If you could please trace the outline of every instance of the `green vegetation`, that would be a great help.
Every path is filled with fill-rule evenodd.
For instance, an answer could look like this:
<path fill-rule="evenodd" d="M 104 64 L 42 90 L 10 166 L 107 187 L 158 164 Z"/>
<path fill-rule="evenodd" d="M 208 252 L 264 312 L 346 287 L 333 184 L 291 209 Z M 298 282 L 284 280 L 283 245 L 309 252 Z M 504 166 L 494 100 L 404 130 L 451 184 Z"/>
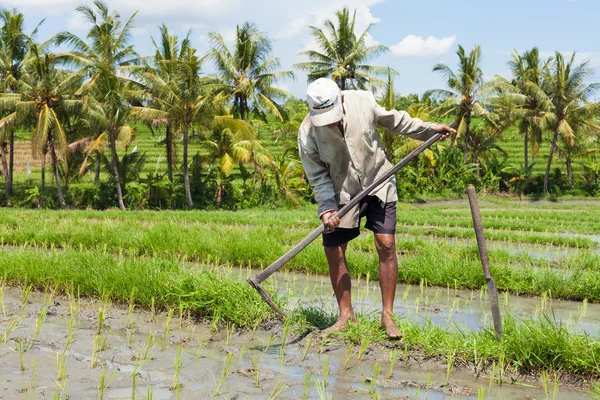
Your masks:
<path fill-rule="evenodd" d="M 160 25 L 152 56 L 139 55 L 130 41 L 136 13 L 126 19 L 98 0 L 91 5 L 82 5 L 75 9 L 91 26 L 84 38 L 65 31 L 39 43 L 35 30 L 30 36 L 23 32 L 24 16 L 16 10 L 0 12 L 0 165 L 5 184 L 0 196 L 6 205 L 42 208 L 241 209 L 262 205 L 297 206 L 313 198 L 298 157 L 295 136 L 307 111 L 305 104 L 277 86 L 279 81 L 296 77 L 293 71 L 282 71 L 271 38 L 251 22 L 237 24 L 234 45 L 229 47 L 217 32 L 208 33 L 209 50 L 202 55 L 192 46 L 190 32 L 180 40 L 165 24 Z M 579 64 L 559 53 L 543 61 L 537 48 L 513 54 L 508 63 L 513 76 L 508 80 L 497 76 L 485 81 L 481 63 L 483 49 L 477 45 L 470 51 L 458 45 L 457 68 L 438 63 L 432 70 L 443 74 L 447 88 L 426 91 L 424 95 L 394 93 L 394 68 L 368 65 L 373 58 L 388 51 L 384 45 L 367 45 L 372 24 L 362 32 L 356 32 L 356 12 L 346 8 L 336 12 L 336 18 L 309 28 L 317 46 L 299 54 L 309 59 L 293 66 L 307 73 L 310 81 L 322 76 L 334 79 L 341 88 L 381 89 L 379 102 L 388 109 L 406 110 L 411 116 L 434 122 L 458 121 L 458 134 L 451 140 L 434 145 L 422 157 L 396 174 L 400 199 L 460 198 L 467 184 L 474 184 L 479 191 L 551 198 L 568 195 L 583 197 L 600 195 L 600 164 L 597 157 L 598 105 L 593 100 L 599 84 L 588 83 L 591 72 L 587 62 Z M 413 140 L 380 132 L 387 157 L 395 162 L 414 147 Z M 46 154 L 49 159 L 54 183 L 46 185 Z M 208 62 L 213 64 L 216 74 L 203 72 Z"/>

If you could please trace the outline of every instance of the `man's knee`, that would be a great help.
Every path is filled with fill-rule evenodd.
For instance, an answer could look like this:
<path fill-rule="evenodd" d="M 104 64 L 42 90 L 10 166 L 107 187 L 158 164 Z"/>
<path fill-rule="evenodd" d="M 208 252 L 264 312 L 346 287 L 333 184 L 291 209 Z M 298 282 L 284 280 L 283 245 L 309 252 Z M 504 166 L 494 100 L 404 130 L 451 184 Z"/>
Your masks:
<path fill-rule="evenodd" d="M 383 235 L 376 235 L 375 241 L 379 255 L 387 258 L 394 257 L 396 248 L 395 243 L 395 235 L 389 234 Z"/>

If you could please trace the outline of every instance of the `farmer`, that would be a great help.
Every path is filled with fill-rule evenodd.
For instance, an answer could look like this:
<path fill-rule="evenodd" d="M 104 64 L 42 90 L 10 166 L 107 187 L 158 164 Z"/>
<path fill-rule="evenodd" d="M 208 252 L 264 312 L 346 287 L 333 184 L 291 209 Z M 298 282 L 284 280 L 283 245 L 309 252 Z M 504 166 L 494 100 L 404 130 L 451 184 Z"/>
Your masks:
<path fill-rule="evenodd" d="M 328 333 L 345 329 L 348 323 L 356 321 L 351 299 L 351 282 L 345 256 L 348 241 L 359 236 L 360 217 L 366 217 L 366 227 L 374 233 L 375 244 L 379 258 L 379 277 L 383 305 L 380 324 L 390 338 L 396 339 L 403 336 L 393 318 L 393 308 L 398 272 L 395 243 L 396 207 L 397 198 L 396 183 L 393 177 L 376 189 L 351 211 L 340 219 L 335 216 L 337 210 L 391 168 L 392 164 L 387 160 L 376 131 L 378 125 L 390 131 L 424 141 L 438 133 L 447 132 L 444 137 L 455 130 L 446 125 L 427 123 L 409 116 L 406 112 L 388 111 L 378 105 L 371 92 L 351 90 L 341 92 L 336 83 L 329 79 L 319 78 L 307 87 L 307 100 L 310 111 L 300 126 L 298 140 L 300 156 L 308 179 L 313 188 L 318 206 L 318 215 L 326 226 L 322 239 L 325 253 L 328 262 L 331 281 L 339 307 L 339 320 L 324 332 Z"/>

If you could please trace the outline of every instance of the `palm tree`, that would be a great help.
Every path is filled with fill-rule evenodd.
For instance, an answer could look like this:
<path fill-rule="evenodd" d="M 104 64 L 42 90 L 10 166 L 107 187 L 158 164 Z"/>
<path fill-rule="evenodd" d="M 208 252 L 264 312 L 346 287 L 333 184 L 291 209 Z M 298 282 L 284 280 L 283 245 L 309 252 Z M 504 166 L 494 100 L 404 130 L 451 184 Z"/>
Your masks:
<path fill-rule="evenodd" d="M 45 159 L 46 153 L 50 153 L 52 166 L 57 188 L 60 206 L 64 208 L 66 204 L 63 196 L 58 167 L 59 161 L 66 161 L 67 149 L 67 137 L 61 121 L 65 119 L 60 114 L 65 114 L 79 106 L 81 101 L 69 99 L 68 84 L 72 74 L 56 68 L 58 63 L 55 54 L 45 51 L 49 43 L 38 45 L 30 39 L 29 46 L 29 54 L 23 64 L 22 75 L 19 84 L 22 95 L 20 100 L 16 103 L 15 112 L 0 120 L 0 126 L 5 124 L 14 126 L 20 122 L 30 119 L 35 120 L 32 138 L 32 152 L 34 157 L 41 156 Z M 41 201 L 43 205 L 45 179 L 45 165 L 42 169 Z"/>
<path fill-rule="evenodd" d="M 588 61 L 578 65 L 575 64 L 575 52 L 568 61 L 565 61 L 564 56 L 556 51 L 552 68 L 552 73 L 548 78 L 547 93 L 542 90 L 533 90 L 534 94 L 542 101 L 549 100 L 552 104 L 551 108 L 552 114 L 547 118 L 553 135 L 544 181 L 544 193 L 548 194 L 549 184 L 549 176 L 554 153 L 557 147 L 557 140 L 560 135 L 568 146 L 574 147 L 577 135 L 582 135 L 586 133 L 600 133 L 600 127 L 595 123 L 594 118 L 600 110 L 600 106 L 596 103 L 590 103 L 590 100 L 600 88 L 600 83 L 585 84 L 593 72 L 588 66 Z"/>
<path fill-rule="evenodd" d="M 12 120 L 4 118 L 0 123 L 0 157 L 2 165 L 1 170 L 0 170 L 4 178 L 6 197 L 6 205 L 11 206 L 10 196 L 11 190 L 11 182 L 8 161 L 9 158 L 6 153 L 7 138 L 15 131 L 17 126 L 16 119 Z M 11 93 L 0 94 L 0 116 L 4 116 L 12 114 L 15 112 L 16 105 L 21 96 L 19 94 Z"/>
<path fill-rule="evenodd" d="M 218 95 L 231 100 L 235 117 L 245 120 L 252 114 L 262 119 L 266 119 L 266 114 L 272 114 L 280 120 L 284 120 L 284 112 L 278 101 L 293 98 L 291 94 L 272 85 L 282 78 L 294 78 L 294 73 L 290 71 L 278 71 L 280 63 L 278 58 L 270 55 L 272 48 L 271 42 L 254 24 L 247 22 L 241 26 L 237 25 L 235 47 L 233 53 L 226 45 L 221 35 L 215 32 L 208 33 L 208 37 L 212 47 L 208 54 L 214 63 L 222 82 L 213 88 L 221 94 Z"/>
<path fill-rule="evenodd" d="M 24 15 L 14 10 L 0 9 L 0 20 L 3 24 L 0 30 L 0 91 L 14 93 L 16 92 L 22 71 L 22 64 L 26 54 L 26 50 L 27 36 L 24 32 Z M 15 129 L 10 129 L 2 138 L 0 145 L 4 163 L 6 148 L 8 145 L 8 163 L 4 168 L 7 203 L 10 206 L 10 197 L 12 190 L 13 171 L 14 159 L 14 139 Z M 32 34 L 32 37 L 37 30 L 37 27 Z"/>
<path fill-rule="evenodd" d="M 307 187 L 302 178 L 304 171 L 299 161 L 294 158 L 294 157 L 284 153 L 280 156 L 279 160 L 272 160 L 271 163 L 272 170 L 274 175 L 277 192 L 280 198 L 285 198 L 294 205 L 298 206 L 302 203 L 299 198 L 306 189 Z"/>
<path fill-rule="evenodd" d="M 307 56 L 310 61 L 294 64 L 295 68 L 308 72 L 308 81 L 310 82 L 322 77 L 328 77 L 337 82 L 342 91 L 351 88 L 368 89 L 385 86 L 385 82 L 375 77 L 375 75 L 386 75 L 390 70 L 386 67 L 371 66 L 365 63 L 372 59 L 390 50 L 386 47 L 381 45 L 367 46 L 366 41 L 373 24 L 370 24 L 358 37 L 355 31 L 356 9 L 352 14 L 348 8 L 344 8 L 336 13 L 337 21 L 325 20 L 325 30 L 310 25 L 311 33 L 319 48 L 315 50 L 302 51 L 299 55 Z"/>
<path fill-rule="evenodd" d="M 457 137 L 464 136 L 463 153 L 463 160 L 466 164 L 468 156 L 471 131 L 471 117 L 473 113 L 478 114 L 483 113 L 484 109 L 480 102 L 487 86 L 484 81 L 483 77 L 483 73 L 480 66 L 481 58 L 480 46 L 477 46 L 467 55 L 463 47 L 459 45 L 456 53 L 459 58 L 459 64 L 457 73 L 453 72 L 446 64 L 435 64 L 433 71 L 441 73 L 447 80 L 448 90 L 444 89 L 436 89 L 425 92 L 425 96 L 430 96 L 444 100 L 443 104 L 440 107 L 450 113 L 455 114 L 458 122 Z"/>
<path fill-rule="evenodd" d="M 92 26 L 87 35 L 90 45 L 74 34 L 67 32 L 58 33 L 55 43 L 71 45 L 72 51 L 61 54 L 60 58 L 65 64 L 79 67 L 78 74 L 90 77 L 75 94 L 86 97 L 83 102 L 88 108 L 90 117 L 102 133 L 99 139 L 105 135 L 111 148 L 112 166 L 119 208 L 125 210 L 116 149 L 117 142 L 131 137 L 134 131 L 126 122 L 131 110 L 130 106 L 132 99 L 140 100 L 145 94 L 139 85 L 127 77 L 133 71 L 129 67 L 140 62 L 138 55 L 129 43 L 135 12 L 124 25 L 119 14 L 115 12 L 110 12 L 105 2 L 96 0 L 93 7 L 82 5 L 76 9 Z"/>
<path fill-rule="evenodd" d="M 188 48 L 191 44 L 190 39 L 191 31 L 188 32 L 184 39 L 180 42 L 178 36 L 169 33 L 167 26 L 163 24 L 159 27 L 160 37 L 159 44 L 151 37 L 155 50 L 155 55 L 152 61 L 154 66 L 154 72 L 160 77 L 163 82 L 168 80 L 173 72 L 173 65 L 168 60 L 184 60 Z M 173 182 L 173 163 L 176 156 L 175 147 L 173 143 L 173 139 L 172 120 L 168 118 L 156 119 L 151 122 L 155 125 L 163 124 L 166 130 L 164 143 L 166 147 L 167 169 L 167 175 L 170 182 Z M 156 107 L 160 109 L 165 109 L 164 105 L 157 103 Z"/>
<path fill-rule="evenodd" d="M 531 157 L 531 162 L 534 162 L 535 155 L 537 154 L 542 138 L 542 126 L 544 125 L 550 103 L 541 101 L 534 95 L 535 91 L 540 90 L 544 83 L 542 78 L 547 75 L 548 62 L 542 63 L 539 57 L 539 50 L 534 48 L 521 54 L 517 52 L 513 52 L 512 59 L 508 63 L 513 75 L 513 79 L 511 83 L 521 97 L 519 103 L 515 109 L 519 122 L 517 126 L 520 134 L 523 136 L 524 146 L 524 169 L 528 169 L 529 159 L 528 145 L 531 140 L 533 146 Z"/>
<path fill-rule="evenodd" d="M 193 124 L 203 120 L 208 122 L 213 115 L 214 109 L 218 109 L 218 104 L 207 91 L 207 85 L 213 81 L 201 76 L 201 68 L 204 59 L 196 56 L 196 50 L 187 45 L 186 46 L 180 60 L 173 59 L 160 61 L 161 64 L 166 64 L 164 73 L 153 70 L 146 70 L 141 76 L 153 95 L 154 100 L 158 108 L 148 107 L 133 107 L 132 113 L 145 121 L 164 120 L 174 131 L 183 133 L 183 170 L 186 199 L 189 207 L 193 206 L 189 181 L 188 160 L 188 149 L 189 133 Z"/>
<path fill-rule="evenodd" d="M 216 198 L 217 205 L 221 202 L 223 194 L 223 183 L 226 178 L 230 176 L 236 163 L 246 163 L 252 161 L 252 143 L 256 137 L 255 133 L 251 126 L 244 121 L 234 119 L 229 116 L 216 116 L 213 122 L 213 129 L 210 135 L 202 143 L 206 151 L 206 157 L 209 163 L 217 165 L 219 177 Z"/>

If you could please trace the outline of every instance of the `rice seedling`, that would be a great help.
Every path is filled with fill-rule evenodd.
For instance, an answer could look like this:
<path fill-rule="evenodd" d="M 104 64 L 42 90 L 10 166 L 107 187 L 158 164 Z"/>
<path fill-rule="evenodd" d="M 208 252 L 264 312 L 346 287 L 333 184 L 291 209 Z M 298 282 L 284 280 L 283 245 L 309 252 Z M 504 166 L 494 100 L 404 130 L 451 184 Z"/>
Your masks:
<path fill-rule="evenodd" d="M 323 362 L 323 380 L 322 378 L 323 387 L 326 387 L 327 385 L 327 380 L 329 373 L 329 359 L 328 357 L 324 357 Z"/>
<path fill-rule="evenodd" d="M 282 381 L 277 381 L 275 384 L 273 389 L 271 393 L 268 398 L 268 400 L 275 400 L 283 391 L 289 387 L 289 386 Z"/>
<path fill-rule="evenodd" d="M 176 352 L 174 363 L 174 375 L 171 387 L 171 390 L 176 391 L 179 395 L 181 384 L 180 386 L 179 378 L 181 366 L 182 365 L 181 354 L 183 350 L 183 346 L 179 345 Z"/>
<path fill-rule="evenodd" d="M 27 341 L 31 349 L 36 341 L 42 328 L 45 321 L 50 304 L 51 299 L 47 300 L 49 301 L 45 301 L 43 306 L 41 307 L 36 320 L 36 324 L 35 329 L 32 336 L 28 337 Z"/>
<path fill-rule="evenodd" d="M 7 278 L 2 278 L 2 280 L 0 280 L 0 306 L 2 310 L 2 314 L 6 319 L 6 311 L 4 299 L 5 295 L 6 279 Z"/>
<path fill-rule="evenodd" d="M 132 318 L 133 313 L 135 308 L 135 301 L 134 297 L 135 293 L 135 288 L 136 287 L 132 288 L 131 293 L 129 300 L 129 304 L 127 318 L 125 326 L 126 329 L 133 329 L 135 323 L 134 322 Z"/>
<path fill-rule="evenodd" d="M 65 352 L 61 352 L 63 353 L 56 353 L 57 367 L 57 376 L 56 380 L 58 381 L 62 381 L 67 378 L 66 377 L 66 356 Z"/>
<path fill-rule="evenodd" d="M 107 377 L 107 375 L 109 368 L 108 366 L 104 366 L 101 373 L 98 388 L 98 400 L 103 400 L 106 390 L 112 381 L 116 378 L 118 372 L 114 371 L 113 371 L 110 376 Z"/>
<path fill-rule="evenodd" d="M 370 381 L 369 391 L 371 394 L 374 390 L 376 383 L 379 378 L 381 367 L 380 363 L 376 363 L 374 367 L 373 375 Z"/>
<path fill-rule="evenodd" d="M 104 323 L 105 317 L 105 313 L 106 309 L 100 307 L 97 312 L 97 325 L 98 323 L 96 335 L 99 336 L 102 334 L 102 330 Z"/>
<path fill-rule="evenodd" d="M 279 351 L 279 374 L 282 375 L 283 373 L 283 369 L 285 362 L 285 352 L 283 347 L 281 347 Z"/>
<path fill-rule="evenodd" d="M 132 379 L 132 388 L 131 399 L 134 400 L 136 399 L 137 391 L 137 377 L 140 373 L 140 371 L 144 365 L 148 362 L 149 358 L 144 359 L 140 358 L 141 359 L 137 359 L 134 363 L 134 366 L 130 375 Z"/>
<path fill-rule="evenodd" d="M 266 346 L 265 346 L 263 351 L 263 355 L 266 354 L 266 353 L 271 346 L 276 336 L 273 332 L 270 336 Z"/>
<path fill-rule="evenodd" d="M 453 352 L 449 352 L 447 356 L 447 371 L 446 376 L 445 385 L 448 385 L 450 378 L 451 372 L 454 365 L 454 361 L 456 353 L 455 351 Z"/>
<path fill-rule="evenodd" d="M 204 339 L 200 337 L 197 340 L 198 345 L 195 357 L 197 361 L 201 356 L 203 351 L 203 350 L 208 342 L 209 339 L 208 338 Z"/>
<path fill-rule="evenodd" d="M 155 298 L 153 295 L 151 298 L 151 321 L 154 322 L 156 321 L 156 311 L 155 302 Z"/>
<path fill-rule="evenodd" d="M 370 343 L 370 339 L 367 337 L 362 337 L 360 343 L 360 348 L 358 354 L 358 360 L 361 361 L 364 357 L 367 351 L 368 347 Z"/>
<path fill-rule="evenodd" d="M 221 388 L 227 379 L 230 373 L 230 369 L 232 361 L 233 354 L 230 352 L 228 352 L 225 361 L 225 365 L 220 378 L 219 382 L 218 382 L 213 395 L 216 396 L 220 393 Z"/>
<path fill-rule="evenodd" d="M 354 345 L 355 344 L 351 343 L 348 346 L 348 347 L 345 359 L 343 366 L 344 370 L 347 370 L 348 368 L 348 364 L 349 364 L 352 353 L 353 353 Z"/>
<path fill-rule="evenodd" d="M 399 352 L 395 349 L 390 351 L 389 355 L 388 370 L 386 377 L 388 379 L 390 379 L 393 373 L 395 363 L 397 359 L 398 353 Z"/>
<path fill-rule="evenodd" d="M 259 366 L 260 360 L 260 354 L 259 354 L 252 357 L 252 368 L 254 372 L 255 376 L 255 387 L 259 388 L 260 380 Z"/>
<path fill-rule="evenodd" d="M 331 397 L 327 392 L 326 388 L 323 382 L 315 377 L 314 379 L 313 377 L 314 386 L 316 389 L 320 400 L 329 400 L 332 398 Z"/>
<path fill-rule="evenodd" d="M 164 327 L 163 334 L 163 338 L 161 350 L 164 351 L 168 342 L 168 339 L 170 331 L 170 323 L 174 312 L 174 308 L 170 308 L 168 312 L 167 318 Z"/>
<path fill-rule="evenodd" d="M 308 372 L 304 374 L 303 385 L 302 399 L 304 400 L 308 399 L 310 394 L 311 388 L 311 383 L 313 378 L 312 373 Z"/>
<path fill-rule="evenodd" d="M 240 354 L 238 358 L 237 365 L 236 363 L 236 368 L 239 369 L 245 353 L 246 348 L 244 347 L 246 346 L 242 346 L 241 351 L 240 349 Z"/>
<path fill-rule="evenodd" d="M 483 387 L 479 387 L 477 390 L 477 399 L 480 400 L 485 400 L 485 388 Z"/>
<path fill-rule="evenodd" d="M 231 343 L 232 338 L 234 330 L 235 330 L 235 326 L 228 322 L 226 325 L 226 346 L 229 346 Z"/>
<path fill-rule="evenodd" d="M 583 299 L 581 306 L 578 306 L 578 312 L 579 318 L 580 320 L 584 318 L 586 316 L 587 312 L 588 301 L 587 299 Z"/>
<path fill-rule="evenodd" d="M 301 361 L 302 360 L 303 362 L 306 358 L 311 347 L 313 339 L 312 335 L 311 337 L 308 338 L 306 342 L 305 347 Z"/>
<path fill-rule="evenodd" d="M 14 350 L 12 350 L 18 352 L 19 356 L 20 366 L 20 371 L 23 372 L 25 371 L 25 362 L 24 355 L 27 350 L 27 347 L 24 340 L 20 338 L 16 340 L 16 346 Z"/>

